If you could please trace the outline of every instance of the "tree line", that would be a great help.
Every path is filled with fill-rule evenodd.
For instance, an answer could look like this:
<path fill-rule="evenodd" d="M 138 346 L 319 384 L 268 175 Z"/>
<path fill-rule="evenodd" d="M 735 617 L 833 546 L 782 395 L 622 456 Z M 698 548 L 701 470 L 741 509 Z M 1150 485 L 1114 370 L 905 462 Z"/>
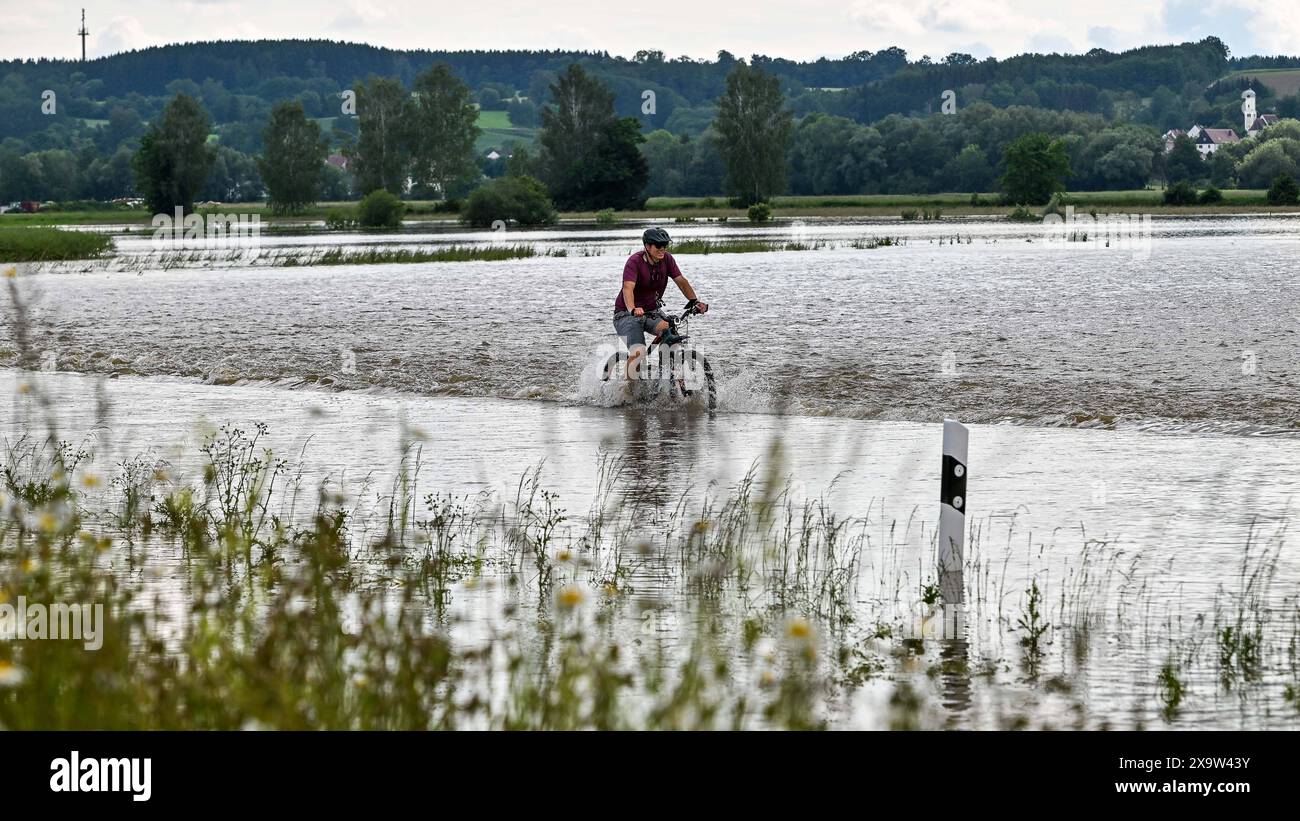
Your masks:
<path fill-rule="evenodd" d="M 80 153 L 53 148 L 22 154 L 0 147 L 0 199 L 30 197 L 33 190 L 61 200 L 135 191 L 163 212 L 202 199 L 233 201 L 267 198 L 277 212 L 295 212 L 314 202 L 360 196 L 382 189 L 393 195 L 461 201 L 486 184 L 498 186 L 477 203 L 525 200 L 528 214 L 548 211 L 528 199 L 539 190 L 560 210 L 635 209 L 655 195 L 724 195 L 745 206 L 785 193 L 814 195 L 1007 191 L 1015 145 L 1030 135 L 1042 135 L 1067 163 L 1060 184 L 1074 190 L 1140 189 L 1154 180 L 1206 181 L 1218 186 L 1266 186 L 1281 173 L 1296 174 L 1300 140 L 1287 120 L 1256 139 L 1220 149 L 1208 162 L 1181 140 L 1167 156 L 1163 140 L 1151 125 L 1110 121 L 1098 114 L 974 102 L 949 114 L 889 115 L 868 126 L 839 115 L 815 112 L 796 117 L 781 79 L 761 66 L 735 61 L 704 128 L 696 137 L 657 129 L 644 136 L 641 120 L 619 114 L 615 91 L 579 63 L 572 63 L 545 88 L 536 141 L 502 148 L 509 158 L 490 162 L 474 152 L 482 100 L 448 65 L 437 64 L 416 75 L 409 86 L 394 78 L 374 77 L 357 84 L 355 131 L 344 144 L 349 174 L 325 162 L 332 140 L 298 100 L 277 102 L 259 128 L 259 152 L 249 155 L 210 139 L 211 115 L 197 98 L 179 91 L 148 127 L 130 110 L 115 110 L 102 130 L 109 135 Z M 96 152 L 119 136 L 123 141 L 110 156 Z M 497 181 L 529 178 L 538 185 Z"/>

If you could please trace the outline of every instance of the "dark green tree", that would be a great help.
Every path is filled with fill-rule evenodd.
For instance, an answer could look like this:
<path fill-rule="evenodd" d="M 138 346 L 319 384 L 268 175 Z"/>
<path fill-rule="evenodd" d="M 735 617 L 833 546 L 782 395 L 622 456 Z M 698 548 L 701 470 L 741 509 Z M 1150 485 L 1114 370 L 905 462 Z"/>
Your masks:
<path fill-rule="evenodd" d="M 640 123 L 634 118 L 617 118 L 614 113 L 612 92 L 574 63 L 550 86 L 551 104 L 542 110 L 542 130 L 538 137 L 544 178 L 557 206 L 566 210 L 592 210 L 636 207 L 641 201 L 640 194 L 649 178 L 648 166 L 637 146 L 645 139 L 640 133 Z"/>
<path fill-rule="evenodd" d="M 472 192 L 467 199 L 462 211 L 461 220 L 472 227 L 490 227 L 497 221 L 527 226 L 549 225 L 555 221 L 556 215 L 552 202 L 544 185 L 534 178 L 527 176 L 510 176 L 491 181 Z"/>
<path fill-rule="evenodd" d="M 1236 162 L 1230 153 L 1222 150 L 1214 153 L 1209 160 L 1209 174 L 1212 185 L 1221 188 L 1228 188 L 1236 185 Z"/>
<path fill-rule="evenodd" d="M 1020 205 L 1032 204 L 1037 205 L 1046 204 L 1054 193 L 1065 190 L 1065 180 L 1071 173 L 1069 158 L 1063 141 L 1041 132 L 1034 132 L 1022 136 L 1007 146 L 1004 153 L 1006 171 L 1000 181 L 1009 203 Z"/>
<path fill-rule="evenodd" d="M 206 113 L 192 97 L 179 92 L 167 105 L 161 116 L 140 139 L 140 147 L 133 158 L 132 165 L 136 180 L 136 185 L 153 213 L 171 214 L 178 205 L 187 213 L 193 211 L 194 198 L 202 191 L 215 159 L 215 152 L 208 143 L 209 125 Z"/>
<path fill-rule="evenodd" d="M 416 77 L 413 90 L 415 95 L 407 128 L 412 162 L 412 177 L 415 183 L 439 190 L 445 196 L 450 185 L 477 173 L 473 145 L 481 132 L 476 124 L 478 110 L 472 103 L 470 89 L 454 75 L 446 64 L 439 63 Z"/>
<path fill-rule="evenodd" d="M 385 189 L 379 188 L 366 195 L 359 204 L 357 212 L 358 220 L 363 227 L 379 228 L 398 228 L 405 210 L 405 204 L 395 195 Z"/>
<path fill-rule="evenodd" d="M 1300 202 L 1300 185 L 1288 174 L 1283 174 L 1278 176 L 1273 182 L 1268 191 L 1267 198 L 1270 205 L 1294 205 Z"/>
<path fill-rule="evenodd" d="M 784 191 L 786 183 L 786 157 L 793 127 L 792 114 L 785 109 L 779 81 L 775 76 L 741 63 L 727 75 L 725 92 L 719 102 L 717 117 L 713 126 L 718 135 L 718 150 L 725 164 L 727 193 L 745 206 L 768 199 Z"/>
<path fill-rule="evenodd" d="M 264 153 L 257 158 L 257 166 L 269 195 L 269 203 L 275 214 L 298 213 L 317 201 L 324 181 L 325 160 L 328 154 L 328 142 L 323 136 L 319 125 L 313 120 L 307 118 L 300 102 L 279 103 L 273 110 L 270 121 L 263 133 Z"/>
<path fill-rule="evenodd" d="M 407 91 L 398 81 L 389 78 L 373 77 L 367 82 L 360 83 L 356 89 L 357 118 L 359 122 L 359 138 L 345 150 L 350 169 L 354 174 L 358 193 L 366 194 L 382 188 L 399 197 L 403 193 L 410 164 L 409 143 L 407 129 L 411 105 Z"/>
<path fill-rule="evenodd" d="M 1194 184 L 1205 176 L 1206 172 L 1205 163 L 1193 141 L 1185 135 L 1181 135 L 1174 140 L 1174 144 L 1165 161 L 1165 171 L 1167 183 L 1172 183 L 1184 181 Z"/>
<path fill-rule="evenodd" d="M 261 199 L 265 193 L 265 186 L 258 168 L 256 159 L 227 146 L 222 145 L 217 147 L 213 166 L 199 198 L 203 200 L 214 200 L 222 202 L 249 202 Z"/>
<path fill-rule="evenodd" d="M 793 131 L 789 153 L 790 189 L 795 194 L 862 194 L 885 174 L 885 160 L 879 134 L 874 129 L 856 124 L 846 118 L 815 113 L 801 119 Z"/>

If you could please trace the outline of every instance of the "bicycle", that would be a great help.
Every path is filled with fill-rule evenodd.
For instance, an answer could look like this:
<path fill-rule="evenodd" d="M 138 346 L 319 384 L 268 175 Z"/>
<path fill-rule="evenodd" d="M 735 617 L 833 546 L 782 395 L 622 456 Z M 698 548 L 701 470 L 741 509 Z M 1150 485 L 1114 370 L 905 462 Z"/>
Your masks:
<path fill-rule="evenodd" d="M 650 314 L 666 320 L 670 328 L 681 337 L 665 351 L 661 345 L 662 333 L 655 337 L 638 360 L 635 379 L 639 384 L 655 384 L 656 388 L 651 395 L 640 397 L 644 401 L 654 401 L 666 389 L 670 401 L 685 403 L 691 401 L 698 395 L 702 398 L 708 411 L 712 414 L 716 409 L 717 400 L 715 379 L 711 365 L 703 354 L 686 344 L 688 336 L 685 332 L 689 319 L 699 313 L 696 300 L 690 300 L 680 315 L 669 315 L 662 312 L 662 300 Z M 628 353 L 618 350 L 606 360 L 602 380 L 606 382 L 617 375 L 625 375 Z M 657 352 L 659 361 L 657 366 L 654 357 Z"/>

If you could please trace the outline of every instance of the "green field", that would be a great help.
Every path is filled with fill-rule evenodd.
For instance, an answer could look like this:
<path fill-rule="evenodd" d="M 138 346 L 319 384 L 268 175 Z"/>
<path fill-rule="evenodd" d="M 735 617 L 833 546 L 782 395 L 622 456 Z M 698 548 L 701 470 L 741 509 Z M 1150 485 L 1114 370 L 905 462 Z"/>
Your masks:
<path fill-rule="evenodd" d="M 1220 82 L 1241 78 L 1254 78 L 1279 96 L 1291 96 L 1300 92 L 1300 69 L 1292 68 L 1290 69 L 1258 69 L 1237 71 L 1225 76 Z"/>
<path fill-rule="evenodd" d="M 493 148 L 500 149 L 509 143 L 522 144 L 532 144 L 536 137 L 537 129 L 513 127 L 506 111 L 480 111 L 478 116 L 477 124 L 481 132 L 475 143 L 475 151 L 482 156 Z"/>
<path fill-rule="evenodd" d="M 477 124 L 481 129 L 508 129 L 512 128 L 507 111 L 488 111 L 480 110 L 478 115 Z"/>

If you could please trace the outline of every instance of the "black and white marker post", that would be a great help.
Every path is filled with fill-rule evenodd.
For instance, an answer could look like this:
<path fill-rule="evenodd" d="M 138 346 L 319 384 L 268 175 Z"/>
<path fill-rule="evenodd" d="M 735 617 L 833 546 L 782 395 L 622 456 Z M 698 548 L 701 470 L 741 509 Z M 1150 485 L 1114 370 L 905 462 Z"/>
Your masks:
<path fill-rule="evenodd" d="M 964 605 L 963 563 L 964 559 L 964 539 L 967 504 L 967 462 L 969 431 L 966 426 L 955 420 L 945 418 L 943 430 L 943 447 L 938 555 L 938 569 L 941 594 L 945 605 Z"/>

